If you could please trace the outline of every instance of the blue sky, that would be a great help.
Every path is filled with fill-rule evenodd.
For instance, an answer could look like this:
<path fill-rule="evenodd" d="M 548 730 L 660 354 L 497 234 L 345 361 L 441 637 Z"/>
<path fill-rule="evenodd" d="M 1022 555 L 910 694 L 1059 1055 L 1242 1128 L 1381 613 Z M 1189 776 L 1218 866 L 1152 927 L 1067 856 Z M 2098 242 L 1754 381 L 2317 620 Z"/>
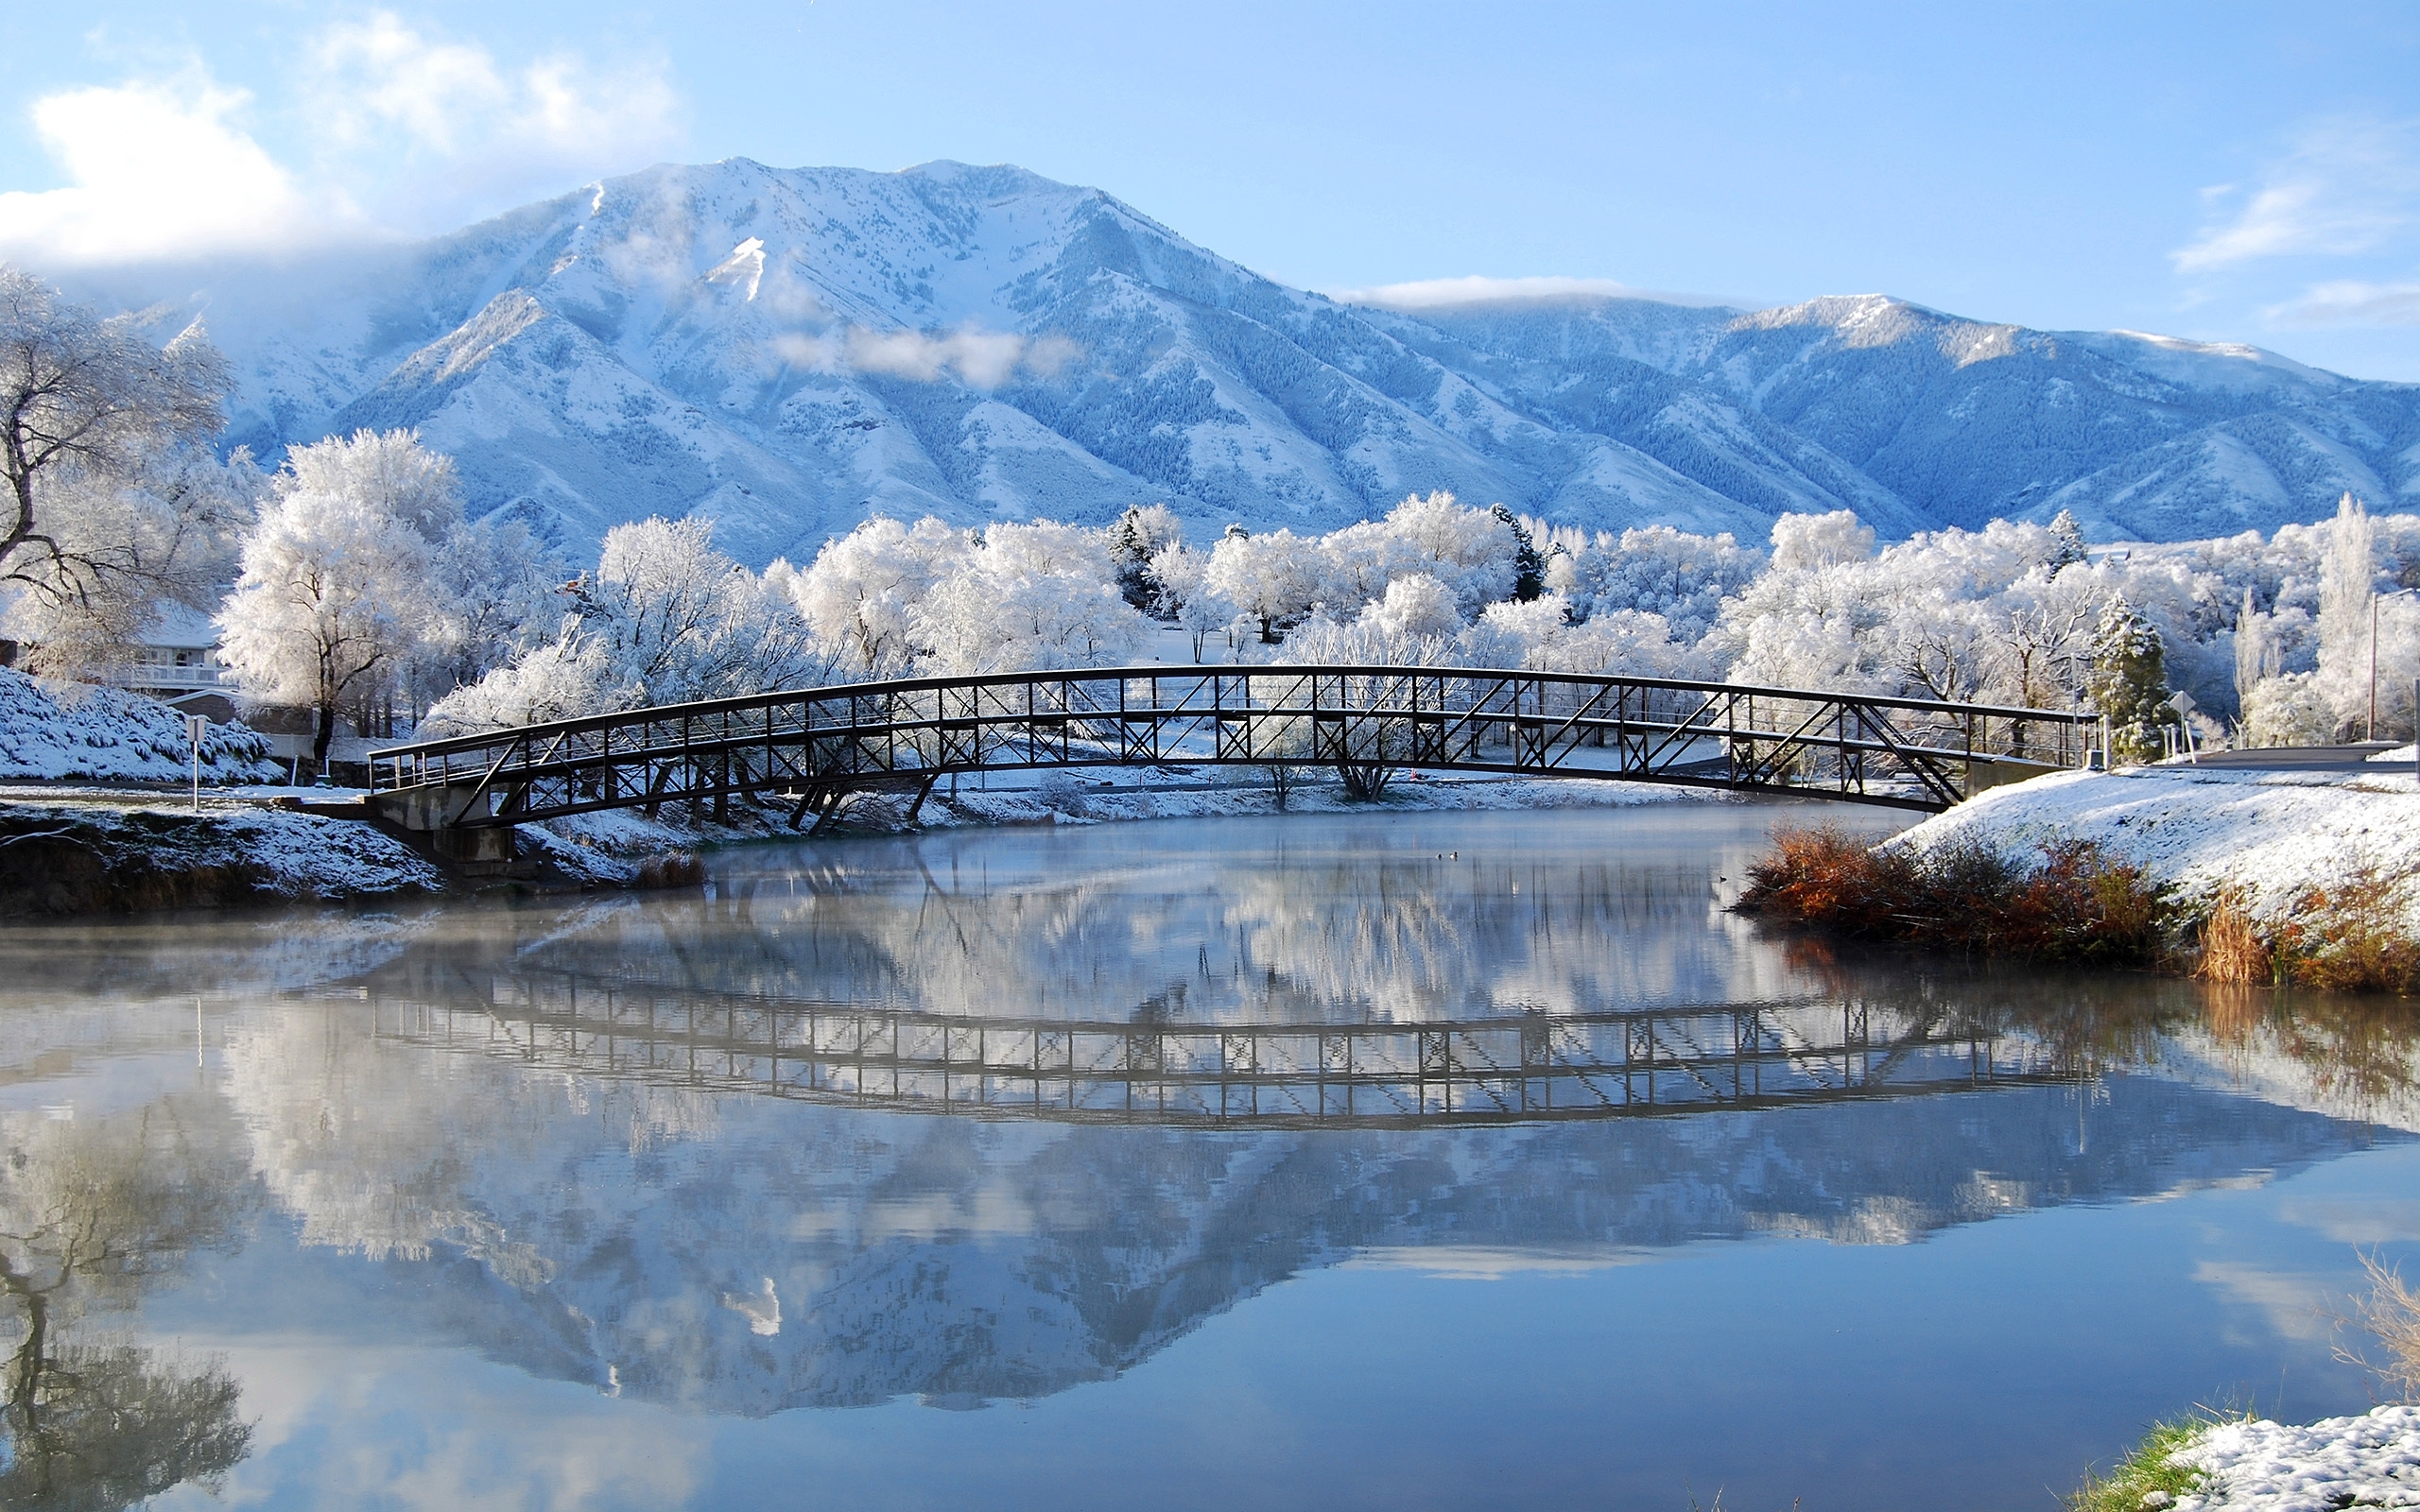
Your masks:
<path fill-rule="evenodd" d="M 650 161 L 726 158 L 893 168 L 939 157 L 1008 163 L 1109 190 L 1195 240 L 1285 283 L 1334 291 L 1456 278 L 1578 278 L 1765 304 L 1828 293 L 1885 291 L 1963 315 L 2054 328 L 2128 328 L 2261 345 L 2342 372 L 2420 380 L 2420 8 L 2405 4 L 1751 7 L 1243 3 L 1208 7 L 899 3 L 308 6 L 186 2 L 15 9 L 0 26 L 0 252 L 39 267 L 202 250 L 266 251 L 431 232 Z"/>

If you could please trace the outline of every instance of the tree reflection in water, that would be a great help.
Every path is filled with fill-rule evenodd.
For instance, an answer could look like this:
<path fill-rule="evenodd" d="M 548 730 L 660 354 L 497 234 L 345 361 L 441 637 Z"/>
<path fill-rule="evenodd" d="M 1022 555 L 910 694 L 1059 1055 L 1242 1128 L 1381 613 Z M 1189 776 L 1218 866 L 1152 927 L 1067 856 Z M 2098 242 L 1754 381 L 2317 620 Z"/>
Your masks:
<path fill-rule="evenodd" d="M 239 1416 L 239 1387 L 218 1360 L 138 1344 L 86 1322 L 95 1313 L 130 1310 L 148 1284 L 176 1273 L 195 1252 L 227 1245 L 250 1204 L 243 1167 L 212 1159 L 187 1138 L 173 1100 L 133 1118 L 99 1123 L 18 1114 L 0 1125 L 0 1284 L 14 1332 L 5 1377 L 6 1461 L 0 1465 L 0 1508 L 112 1509 L 130 1506 L 188 1481 L 208 1485 L 245 1457 L 252 1430 Z"/>

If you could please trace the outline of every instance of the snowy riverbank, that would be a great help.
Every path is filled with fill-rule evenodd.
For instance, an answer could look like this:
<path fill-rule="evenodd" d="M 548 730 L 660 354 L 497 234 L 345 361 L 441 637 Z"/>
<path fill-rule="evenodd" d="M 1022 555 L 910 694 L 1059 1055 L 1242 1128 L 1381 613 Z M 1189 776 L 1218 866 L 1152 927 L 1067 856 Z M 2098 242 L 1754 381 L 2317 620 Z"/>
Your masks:
<path fill-rule="evenodd" d="M 2167 1504 L 2175 1512 L 2327 1512 L 2345 1507 L 2420 1507 L 2420 1406 L 2388 1404 L 2366 1414 L 2299 1426 L 2256 1419 L 2218 1424 L 2169 1457 L 2169 1463 L 2201 1470 L 2205 1477 L 2196 1488 Z"/>
<path fill-rule="evenodd" d="M 2394 882 L 2397 901 L 2415 926 L 2420 926 L 2420 789 L 2408 772 L 2299 772 L 2160 766 L 2058 774 L 1985 793 L 1908 831 L 1903 841 L 1924 850 L 1972 840 L 2015 854 L 2066 839 L 2093 842 L 2114 857 L 2136 866 L 2179 902 L 2201 908 L 2231 889 L 2255 919 L 2278 919 L 2307 893 L 2339 886 L 2367 868 Z"/>
<path fill-rule="evenodd" d="M 199 816 L 167 795 L 28 794 L 23 789 L 0 796 L 0 919 L 121 913 L 164 908 L 237 906 L 286 902 L 363 901 L 431 894 L 444 890 L 447 880 L 437 867 L 374 826 L 213 797 Z"/>
<path fill-rule="evenodd" d="M 205 790 L 201 815 L 192 815 L 182 795 L 93 786 L 0 786 L 0 919 L 302 902 L 353 902 L 440 893 L 464 885 L 405 843 L 367 822 L 294 811 L 280 800 L 338 803 L 361 795 L 349 790 L 243 786 Z M 1073 824 L 1274 813 L 1279 801 L 1266 777 L 1149 767 L 1107 777 L 1070 770 L 995 774 L 987 786 L 970 780 L 929 796 L 910 824 L 908 794 L 868 794 L 843 814 L 844 833 L 897 833 L 966 825 Z M 521 827 L 522 868 L 538 885 L 613 888 L 646 885 L 648 868 L 667 857 L 721 846 L 798 838 L 781 806 L 735 805 L 728 823 L 690 818 L 683 802 L 655 816 L 619 809 Z M 1376 804 L 1353 803 L 1329 773 L 1298 778 L 1287 794 L 1287 812 L 1371 814 L 1623 806 L 1723 797 L 1701 790 L 1626 782 L 1401 776 Z"/>

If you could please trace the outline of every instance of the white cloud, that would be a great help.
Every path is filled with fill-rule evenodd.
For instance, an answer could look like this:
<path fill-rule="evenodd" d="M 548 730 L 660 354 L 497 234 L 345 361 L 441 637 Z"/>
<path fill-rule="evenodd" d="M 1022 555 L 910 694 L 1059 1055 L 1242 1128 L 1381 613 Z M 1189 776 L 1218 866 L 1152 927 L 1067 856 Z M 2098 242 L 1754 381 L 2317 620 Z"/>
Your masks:
<path fill-rule="evenodd" d="M 2381 284 L 2346 280 L 2316 284 L 2290 301 L 2264 308 L 2262 315 L 2273 325 L 2303 327 L 2420 325 L 2420 283 Z"/>
<path fill-rule="evenodd" d="M 2274 257 L 2297 255 L 2347 256 L 2377 249 L 2420 218 L 2420 160 L 2413 125 L 2346 119 L 2323 124 L 2302 134 L 2288 156 L 2273 165 L 2248 198 L 2227 187 L 2204 192 L 2212 206 L 2240 203 L 2233 216 L 2205 230 L 2198 239 L 2169 254 L 2179 272 L 2209 271 Z"/>
<path fill-rule="evenodd" d="M 677 141 L 680 100 L 658 65 L 600 69 L 573 54 L 554 54 L 509 70 L 483 46 L 426 37 L 391 13 L 379 12 L 364 22 L 330 26 L 314 41 L 300 90 L 338 157 L 398 152 L 424 163 L 441 162 L 452 184 L 466 178 L 536 191 L 535 179 L 553 180 L 635 168 Z"/>
<path fill-rule="evenodd" d="M 330 27 L 311 46 L 314 92 L 329 131 L 344 141 L 358 142 L 374 138 L 382 129 L 400 129 L 419 143 L 447 153 L 455 150 L 466 123 L 510 107 L 512 90 L 485 49 L 464 44 L 433 43 L 408 28 L 394 14 L 382 12 L 360 24 Z"/>
<path fill-rule="evenodd" d="M 785 335 L 770 343 L 775 356 L 792 366 L 828 371 L 846 369 L 932 382 L 952 371 L 970 386 L 990 390 L 1007 383 L 1020 369 L 1036 377 L 1052 378 L 1081 354 L 1080 346 L 1064 336 L 1049 335 L 1034 338 L 970 326 L 940 335 L 905 330 L 877 331 L 862 326 L 853 326 L 832 335 Z"/>
<path fill-rule="evenodd" d="M 220 86 L 199 61 L 174 76 L 56 92 L 35 101 L 33 124 L 70 186 L 50 191 L 0 194 L 0 253 L 43 267 L 295 250 L 329 242 L 438 232 L 589 178 L 633 169 L 678 147 L 682 102 L 659 64 L 601 68 L 567 52 L 508 66 L 479 43 L 433 38 L 383 12 L 323 29 L 296 49 L 297 63 L 256 101 L 251 92 Z M 299 147 L 283 154 L 273 149 L 281 122 Z"/>
<path fill-rule="evenodd" d="M 292 246 L 362 229 L 360 214 L 341 196 L 311 193 L 232 121 L 250 102 L 247 93 L 220 88 L 197 70 L 170 80 L 77 89 L 42 97 L 33 108 L 34 124 L 45 147 L 74 182 L 72 188 L 0 194 L 0 251 L 39 263 L 108 264 Z"/>

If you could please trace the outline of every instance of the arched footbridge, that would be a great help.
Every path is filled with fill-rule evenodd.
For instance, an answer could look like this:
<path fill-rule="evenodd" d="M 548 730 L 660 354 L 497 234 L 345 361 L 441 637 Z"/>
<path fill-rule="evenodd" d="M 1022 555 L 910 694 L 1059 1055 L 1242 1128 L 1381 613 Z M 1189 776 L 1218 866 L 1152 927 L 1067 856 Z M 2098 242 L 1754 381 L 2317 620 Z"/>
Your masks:
<path fill-rule="evenodd" d="M 372 752 L 371 808 L 388 820 L 432 835 L 440 851 L 471 861 L 510 856 L 511 826 L 586 812 L 679 802 L 723 811 L 733 797 L 789 802 L 793 825 L 828 825 L 854 794 L 905 790 L 919 806 L 936 781 L 961 774 L 1080 767 L 1334 767 L 1356 797 L 1374 797 L 1401 769 L 1642 782 L 1825 798 L 1936 812 L 1986 786 L 2086 763 L 2097 720 L 2090 713 L 1660 679 L 1459 668 L 1308 666 L 1084 669 L 841 685 L 638 710 L 414 744 Z"/>

